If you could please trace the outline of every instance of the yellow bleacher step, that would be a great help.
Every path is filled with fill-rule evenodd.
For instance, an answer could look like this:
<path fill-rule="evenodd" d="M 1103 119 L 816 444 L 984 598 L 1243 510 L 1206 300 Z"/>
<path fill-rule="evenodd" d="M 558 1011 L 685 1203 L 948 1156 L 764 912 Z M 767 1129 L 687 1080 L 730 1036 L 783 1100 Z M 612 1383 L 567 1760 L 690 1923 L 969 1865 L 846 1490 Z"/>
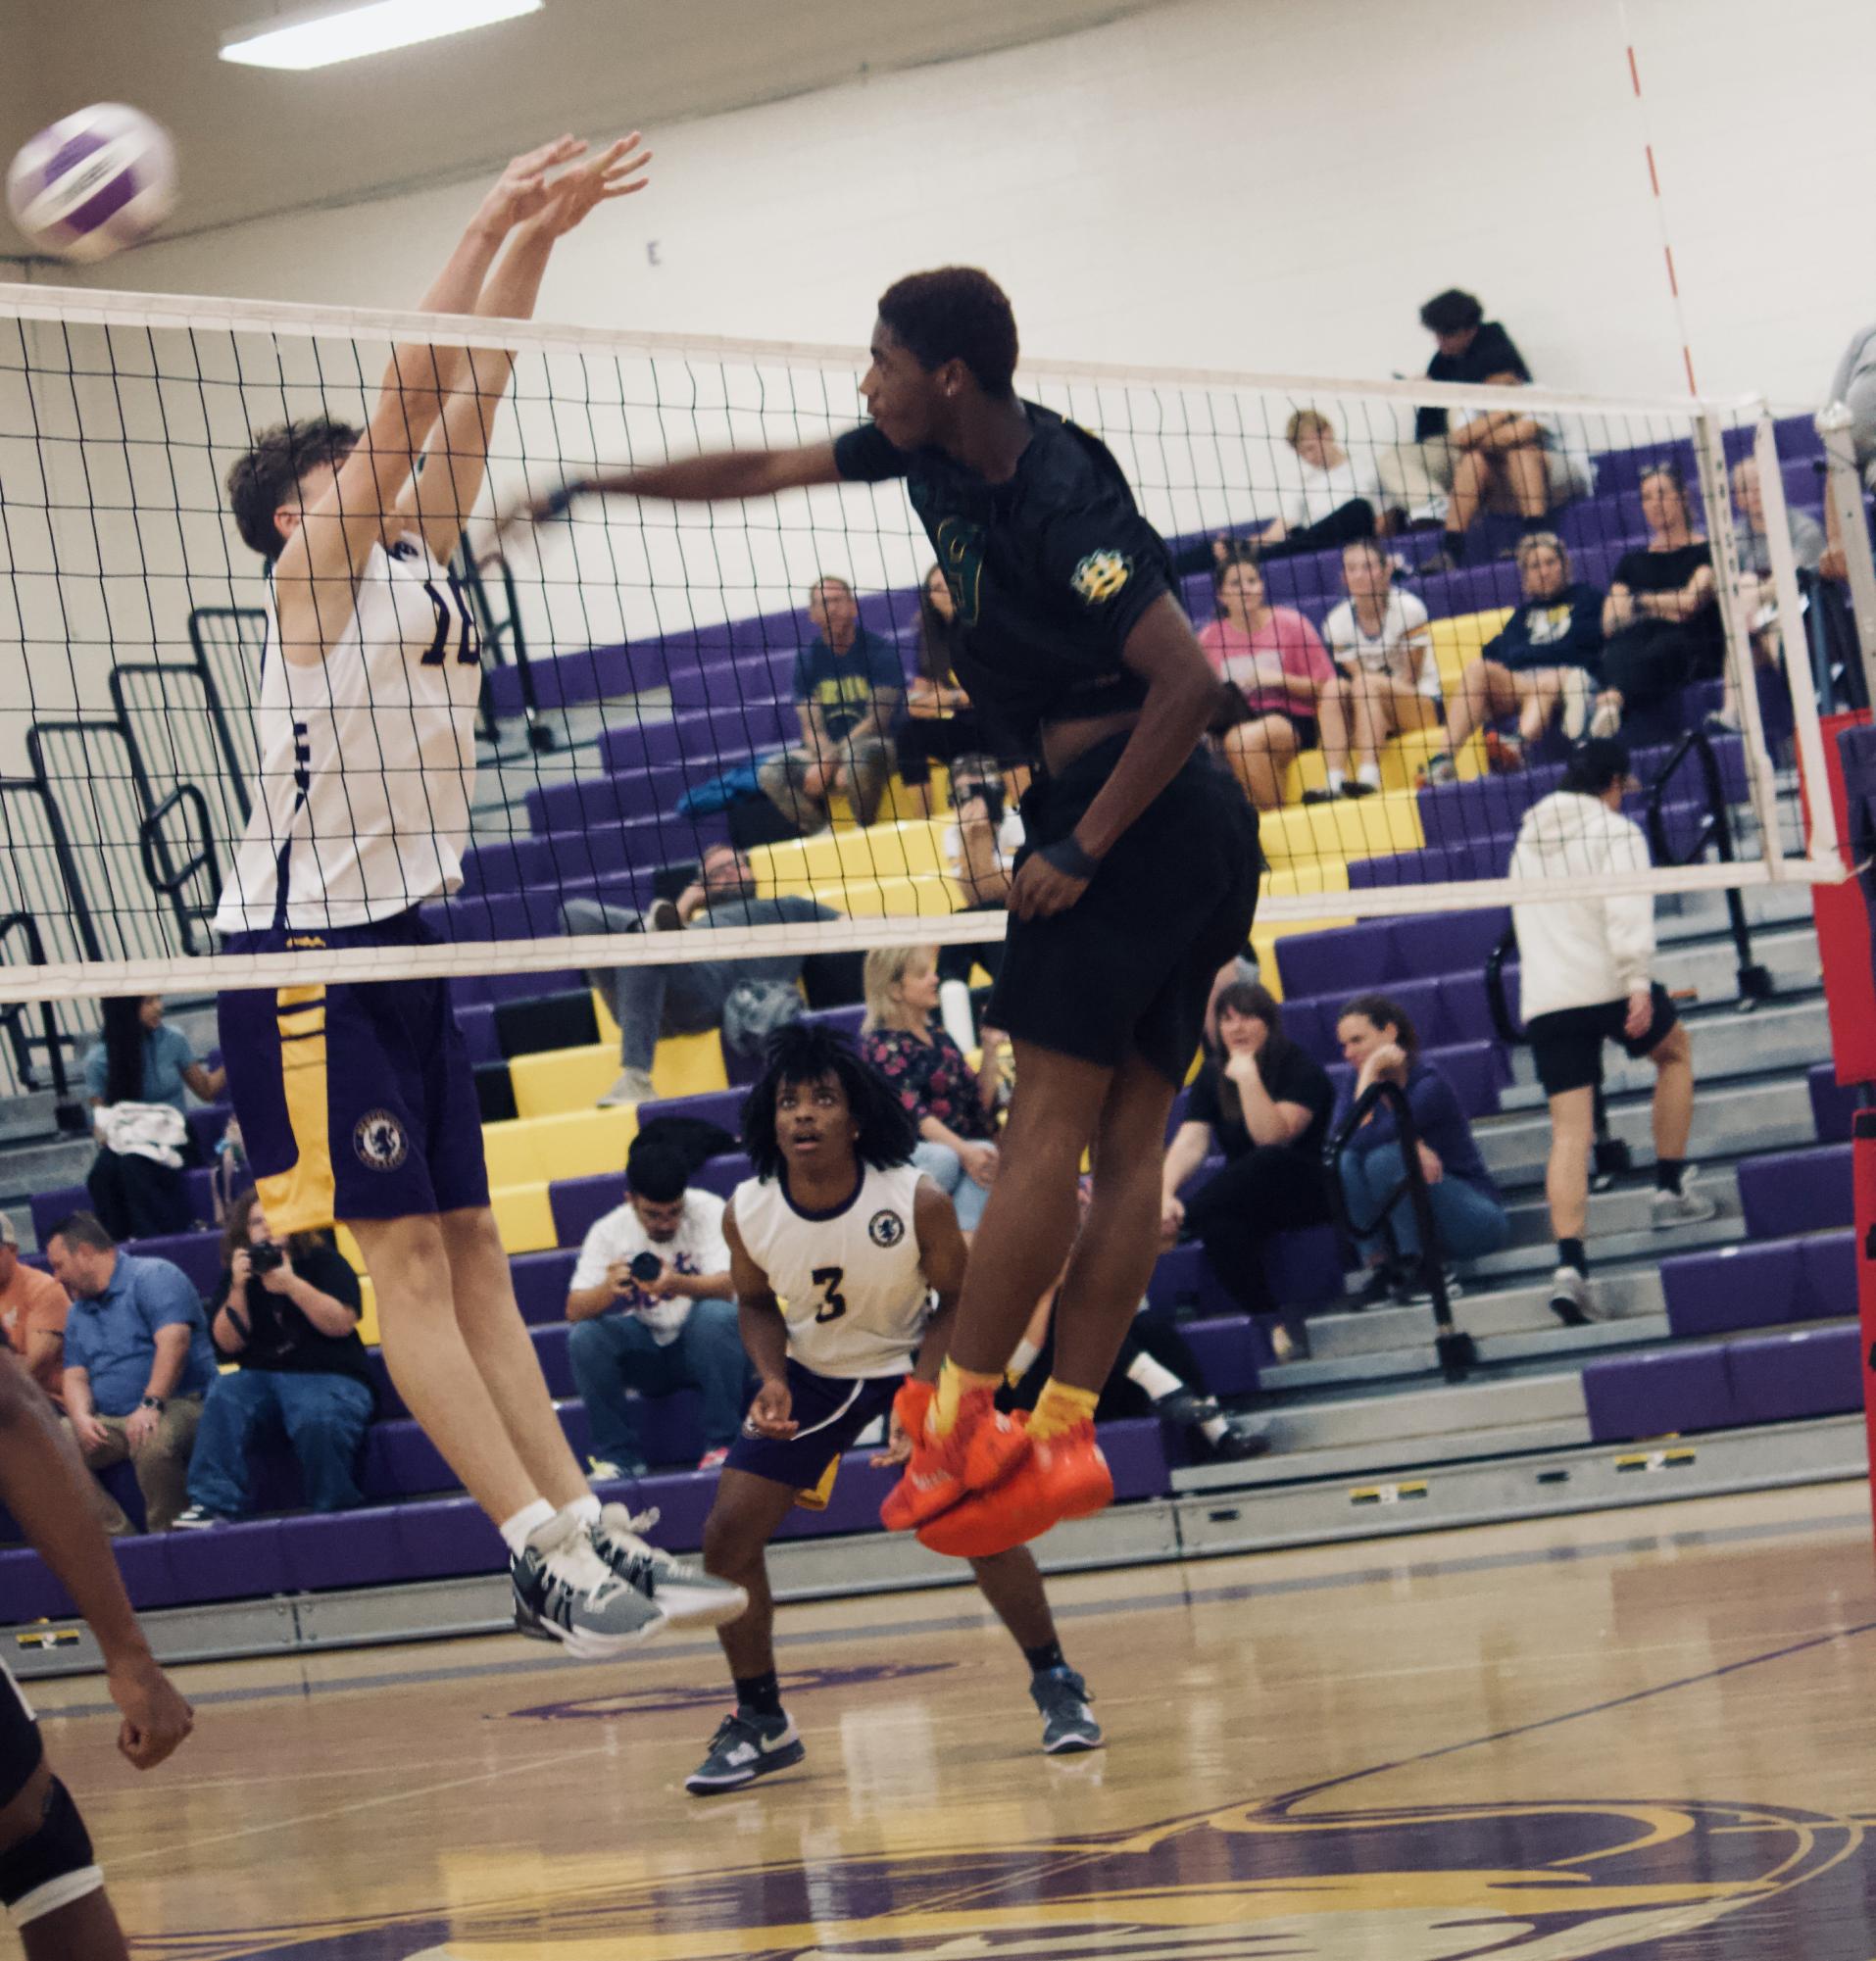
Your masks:
<path fill-rule="evenodd" d="M 943 871 L 942 836 L 948 820 L 940 816 L 877 823 L 867 828 L 838 823 L 813 837 L 784 841 L 753 849 L 749 855 L 760 892 L 765 897 L 777 889 L 810 889 L 815 885 L 870 878 L 883 879 Z"/>
<path fill-rule="evenodd" d="M 612 1040 L 576 1048 L 541 1052 L 513 1058 L 509 1065 L 518 1117 L 523 1119 L 559 1115 L 593 1108 L 617 1079 L 621 1067 L 617 1035 Z M 655 1091 L 661 1098 L 676 1098 L 724 1089 L 729 1085 L 716 1030 L 663 1038 L 656 1049 L 652 1073 Z"/>
<path fill-rule="evenodd" d="M 484 1149 L 491 1188 L 538 1184 L 620 1168 L 637 1127 L 636 1111 L 629 1107 L 588 1109 L 484 1125 Z"/>
<path fill-rule="evenodd" d="M 1260 822 L 1260 841 L 1272 867 L 1318 865 L 1421 849 L 1424 841 L 1417 799 L 1412 793 L 1398 791 L 1265 813 Z"/>

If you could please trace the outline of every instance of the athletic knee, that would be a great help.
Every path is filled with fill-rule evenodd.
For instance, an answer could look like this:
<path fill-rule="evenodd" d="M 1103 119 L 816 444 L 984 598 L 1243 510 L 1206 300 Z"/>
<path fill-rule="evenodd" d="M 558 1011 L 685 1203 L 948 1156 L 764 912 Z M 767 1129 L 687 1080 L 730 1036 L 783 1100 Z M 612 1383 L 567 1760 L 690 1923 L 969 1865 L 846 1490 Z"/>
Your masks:
<path fill-rule="evenodd" d="M 739 1578 L 761 1561 L 765 1543 L 747 1521 L 733 1513 L 714 1508 L 705 1525 L 701 1554 L 706 1572 L 717 1578 Z"/>
<path fill-rule="evenodd" d="M 0 1812 L 0 1901 L 16 1931 L 50 1912 L 57 1911 L 101 1888 L 103 1880 L 83 1819 L 63 1783 L 42 1763 L 22 1792 Z"/>

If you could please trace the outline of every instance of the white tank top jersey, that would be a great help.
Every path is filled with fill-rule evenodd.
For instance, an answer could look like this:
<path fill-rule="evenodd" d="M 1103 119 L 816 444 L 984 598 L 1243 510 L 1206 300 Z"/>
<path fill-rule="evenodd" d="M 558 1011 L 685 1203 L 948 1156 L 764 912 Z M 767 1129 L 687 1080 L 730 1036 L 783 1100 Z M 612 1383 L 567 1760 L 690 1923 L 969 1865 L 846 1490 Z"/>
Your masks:
<path fill-rule="evenodd" d="M 804 1214 L 791 1203 L 779 1178 L 744 1180 L 732 1195 L 733 1222 L 752 1260 L 766 1274 L 785 1314 L 791 1359 L 816 1375 L 847 1379 L 896 1376 L 907 1372 L 931 1308 L 930 1291 L 920 1267 L 913 1202 L 921 1172 L 906 1164 L 882 1171 L 867 1166 L 853 1201 L 833 1214 Z"/>
<path fill-rule="evenodd" d="M 407 534 L 387 548 L 374 542 L 360 574 L 352 614 L 322 664 L 294 665 L 282 658 L 271 592 L 256 724 L 259 775 L 252 813 L 214 921 L 223 934 L 280 926 L 309 931 L 369 925 L 459 888 L 475 768 L 474 728 L 481 684 L 479 635 L 466 600 L 419 535 Z"/>

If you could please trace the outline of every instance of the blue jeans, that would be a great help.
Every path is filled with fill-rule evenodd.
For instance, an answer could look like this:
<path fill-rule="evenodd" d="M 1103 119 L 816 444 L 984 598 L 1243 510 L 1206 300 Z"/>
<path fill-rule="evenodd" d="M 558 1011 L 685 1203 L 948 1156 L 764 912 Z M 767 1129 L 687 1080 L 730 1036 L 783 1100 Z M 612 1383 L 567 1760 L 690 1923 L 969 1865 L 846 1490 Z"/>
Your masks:
<path fill-rule="evenodd" d="M 709 1299 L 694 1301 L 677 1339 L 661 1347 L 638 1317 L 619 1310 L 575 1323 L 569 1337 L 569 1359 L 575 1382 L 589 1416 L 591 1455 L 627 1467 L 644 1461 L 636 1416 L 627 1391 L 654 1397 L 691 1387 L 702 1392 L 704 1439 L 709 1449 L 728 1446 L 740 1430 L 748 1364 L 741 1341 L 737 1308 L 727 1300 Z"/>
<path fill-rule="evenodd" d="M 989 1191 L 967 1175 L 958 1154 L 950 1146 L 931 1140 L 922 1140 L 914 1147 L 911 1162 L 928 1176 L 952 1199 L 961 1231 L 972 1232 L 981 1220 Z"/>
<path fill-rule="evenodd" d="M 1464 1179 L 1450 1176 L 1429 1187 L 1429 1199 L 1443 1256 L 1454 1261 L 1476 1258 L 1504 1248 L 1509 1237 L 1509 1219 L 1500 1199 Z M 1389 1143 L 1361 1155 L 1350 1150 L 1341 1160 L 1342 1181 L 1352 1219 L 1362 1223 L 1373 1217 L 1406 1173 L 1400 1146 Z M 1385 1220 L 1389 1233 L 1375 1232 L 1356 1242 L 1364 1253 L 1387 1250 L 1389 1236 L 1402 1259 L 1416 1259 L 1420 1251 L 1417 1225 L 1410 1201 L 1404 1194 Z"/>
<path fill-rule="evenodd" d="M 189 1467 L 189 1500 L 222 1517 L 239 1517 L 251 1508 L 248 1450 L 265 1433 L 284 1431 L 299 1465 L 306 1501 L 316 1511 L 337 1511 L 363 1504 L 356 1475 L 359 1452 L 371 1416 L 373 1396 L 366 1385 L 349 1375 L 244 1369 L 213 1379 L 206 1396 Z"/>

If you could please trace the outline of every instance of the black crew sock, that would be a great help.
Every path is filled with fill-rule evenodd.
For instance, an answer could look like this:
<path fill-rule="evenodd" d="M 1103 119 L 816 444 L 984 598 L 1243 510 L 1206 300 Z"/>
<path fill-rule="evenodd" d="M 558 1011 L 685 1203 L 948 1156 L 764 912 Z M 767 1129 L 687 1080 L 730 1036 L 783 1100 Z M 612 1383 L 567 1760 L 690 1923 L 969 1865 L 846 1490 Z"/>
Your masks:
<path fill-rule="evenodd" d="M 1580 1274 L 1587 1276 L 1589 1265 L 1582 1239 L 1559 1238 L 1557 1244 L 1559 1264 L 1572 1267 Z"/>
<path fill-rule="evenodd" d="M 739 1709 L 767 1717 L 780 1717 L 783 1713 L 776 1671 L 772 1669 L 763 1674 L 746 1678 L 733 1678 Z"/>
<path fill-rule="evenodd" d="M 1052 1640 L 1044 1643 L 1023 1648 L 1024 1656 L 1033 1673 L 1038 1675 L 1055 1670 L 1065 1669 L 1066 1663 L 1059 1641 Z"/>
<path fill-rule="evenodd" d="M 1465 558 L 1465 538 L 1462 532 L 1447 529 L 1442 532 L 1442 548 L 1456 566 L 1463 565 Z"/>
<path fill-rule="evenodd" d="M 1684 1158 L 1657 1158 L 1655 1169 L 1656 1188 L 1660 1191 L 1680 1195 L 1687 1162 Z"/>

